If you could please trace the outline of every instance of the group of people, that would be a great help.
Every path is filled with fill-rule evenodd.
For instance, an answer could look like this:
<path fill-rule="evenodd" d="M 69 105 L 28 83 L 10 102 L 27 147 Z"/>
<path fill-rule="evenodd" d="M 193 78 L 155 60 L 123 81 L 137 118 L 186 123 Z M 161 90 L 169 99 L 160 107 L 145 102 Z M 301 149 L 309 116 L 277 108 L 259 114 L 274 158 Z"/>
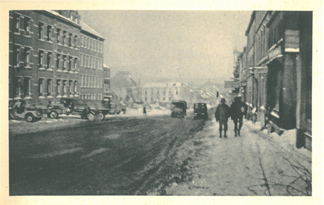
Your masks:
<path fill-rule="evenodd" d="M 240 136 L 240 131 L 243 125 L 243 116 L 246 115 L 247 109 L 247 107 L 245 103 L 241 101 L 241 97 L 237 96 L 234 100 L 230 107 L 226 104 L 226 100 L 222 97 L 221 102 L 216 109 L 215 116 L 217 122 L 219 122 L 219 137 L 222 138 L 222 130 L 224 130 L 224 138 L 227 138 L 226 132 L 228 128 L 228 119 L 230 116 L 234 123 L 234 127 L 235 137 Z"/>

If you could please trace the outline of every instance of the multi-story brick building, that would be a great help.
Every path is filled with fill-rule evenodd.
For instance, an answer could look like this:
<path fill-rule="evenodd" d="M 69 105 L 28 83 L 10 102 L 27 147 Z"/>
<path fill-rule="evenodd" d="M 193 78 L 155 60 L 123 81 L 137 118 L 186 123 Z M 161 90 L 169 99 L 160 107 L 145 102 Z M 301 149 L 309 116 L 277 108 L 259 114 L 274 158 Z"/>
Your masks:
<path fill-rule="evenodd" d="M 80 20 L 80 16 L 76 10 L 55 11 L 35 10 L 36 11 L 21 10 L 19 11 L 10 11 L 9 46 L 9 100 L 14 100 L 23 99 L 32 103 L 46 103 L 50 100 L 57 103 L 61 97 L 80 98 L 80 93 L 83 99 L 100 99 L 103 94 L 103 71 L 102 67 L 103 57 L 103 38 L 95 31 Z M 80 76 L 92 76 L 91 83 L 91 90 L 84 90 L 84 79 Z M 90 48 L 83 46 L 84 42 L 80 38 L 81 34 L 92 38 Z M 88 66 L 84 66 L 84 61 L 80 62 L 80 53 L 91 57 L 92 60 L 88 60 Z M 91 97 L 84 98 L 84 92 L 91 92 Z M 80 81 L 82 84 L 82 90 L 80 90 Z"/>
<path fill-rule="evenodd" d="M 247 43 L 242 55 L 242 63 L 240 75 L 244 74 L 240 79 L 245 101 L 249 108 L 250 118 L 261 122 L 264 126 L 268 124 L 279 133 L 286 129 L 290 129 L 297 128 L 297 147 L 303 146 L 308 143 L 308 148 L 310 145 L 306 139 L 311 139 L 311 127 L 312 65 L 312 12 L 300 11 L 253 11 L 246 33 L 247 39 Z M 243 87 L 244 81 L 246 81 L 246 88 Z"/>
<path fill-rule="evenodd" d="M 80 80 L 81 84 L 80 87 L 80 98 L 87 100 L 100 100 L 103 98 L 104 88 L 104 75 L 105 73 L 103 69 L 103 44 L 104 38 L 97 32 L 85 23 L 82 21 L 80 21 L 81 29 L 80 57 L 81 61 L 80 66 Z"/>

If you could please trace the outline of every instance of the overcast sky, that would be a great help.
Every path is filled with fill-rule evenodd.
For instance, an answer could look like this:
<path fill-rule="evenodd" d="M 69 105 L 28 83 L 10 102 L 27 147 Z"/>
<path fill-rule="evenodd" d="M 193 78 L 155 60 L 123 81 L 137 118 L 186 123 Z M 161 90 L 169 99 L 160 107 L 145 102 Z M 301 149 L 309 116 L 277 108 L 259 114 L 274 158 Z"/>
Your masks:
<path fill-rule="evenodd" d="M 174 78 L 209 78 L 228 79 L 233 76 L 233 50 L 237 49 L 241 51 L 246 44 L 245 34 L 252 11 L 146 11 L 106 10 L 104 11 L 79 11 L 81 15 L 81 19 L 101 34 L 105 39 L 104 63 L 112 68 L 112 76 L 116 71 L 126 70 L 130 71 L 133 77 L 137 79 L 151 79 L 155 77 Z"/>

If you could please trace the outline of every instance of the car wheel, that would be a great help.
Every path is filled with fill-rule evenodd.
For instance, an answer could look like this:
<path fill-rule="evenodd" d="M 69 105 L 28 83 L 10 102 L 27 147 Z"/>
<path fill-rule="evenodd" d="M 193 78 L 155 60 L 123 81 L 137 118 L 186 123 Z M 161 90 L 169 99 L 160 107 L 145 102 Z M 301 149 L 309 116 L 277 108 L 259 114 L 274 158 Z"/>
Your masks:
<path fill-rule="evenodd" d="M 88 120 L 93 121 L 94 121 L 95 117 L 94 113 L 90 112 L 87 116 Z"/>
<path fill-rule="evenodd" d="M 34 121 L 34 117 L 33 114 L 29 113 L 25 115 L 25 120 L 28 122 L 33 122 Z"/>
<path fill-rule="evenodd" d="M 55 111 L 51 111 L 49 114 L 50 118 L 53 119 L 57 119 L 58 117 L 58 113 Z"/>
<path fill-rule="evenodd" d="M 104 114 L 100 112 L 100 114 L 99 112 L 97 116 L 99 120 L 103 120 L 105 117 L 105 115 Z"/>

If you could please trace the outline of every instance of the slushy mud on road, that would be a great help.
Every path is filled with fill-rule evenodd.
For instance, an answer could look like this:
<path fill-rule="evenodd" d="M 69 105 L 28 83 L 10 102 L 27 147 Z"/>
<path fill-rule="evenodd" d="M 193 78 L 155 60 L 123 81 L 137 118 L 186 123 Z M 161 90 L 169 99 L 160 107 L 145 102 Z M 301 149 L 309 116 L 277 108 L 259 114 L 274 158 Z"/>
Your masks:
<path fill-rule="evenodd" d="M 10 134 L 10 195 L 146 195 L 153 189 L 158 189 L 161 195 L 165 194 L 163 187 L 190 179 L 190 172 L 187 165 L 189 158 L 179 162 L 177 155 L 183 143 L 194 137 L 196 133 L 203 129 L 206 121 L 202 120 L 193 120 L 191 115 L 186 118 L 170 118 L 170 116 L 161 116 L 148 118 L 124 119 L 113 121 L 106 120 L 101 122 L 84 122 L 67 127 L 25 134 Z"/>

